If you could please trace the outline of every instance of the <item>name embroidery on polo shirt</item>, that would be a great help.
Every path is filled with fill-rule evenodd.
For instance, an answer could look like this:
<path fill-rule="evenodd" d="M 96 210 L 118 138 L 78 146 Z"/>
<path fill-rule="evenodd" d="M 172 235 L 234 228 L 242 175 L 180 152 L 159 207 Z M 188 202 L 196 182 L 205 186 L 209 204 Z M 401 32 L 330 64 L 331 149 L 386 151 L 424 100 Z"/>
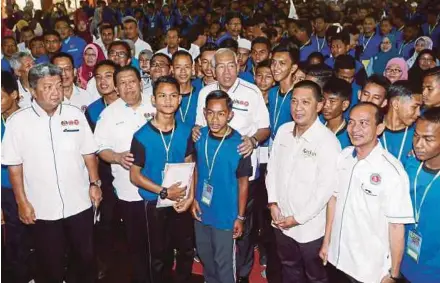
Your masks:
<path fill-rule="evenodd" d="M 311 150 L 309 150 L 304 148 L 303 151 L 304 158 L 305 157 L 316 157 L 317 153 Z"/>
<path fill-rule="evenodd" d="M 80 123 L 79 120 L 75 119 L 76 120 L 65 120 L 61 121 L 61 125 L 63 128 L 63 132 L 79 132 L 79 128 L 77 127 L 79 124 Z"/>
<path fill-rule="evenodd" d="M 248 109 L 247 109 L 249 106 L 249 102 L 247 101 L 235 99 L 233 101 L 233 109 L 244 111 L 248 111 Z"/>

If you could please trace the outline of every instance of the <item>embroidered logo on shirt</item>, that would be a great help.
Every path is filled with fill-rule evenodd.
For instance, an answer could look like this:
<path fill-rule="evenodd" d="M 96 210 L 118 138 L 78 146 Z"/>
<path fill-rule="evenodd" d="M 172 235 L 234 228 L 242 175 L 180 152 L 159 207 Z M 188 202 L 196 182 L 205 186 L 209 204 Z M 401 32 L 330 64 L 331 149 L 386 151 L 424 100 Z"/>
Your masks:
<path fill-rule="evenodd" d="M 247 107 L 249 106 L 249 102 L 248 101 L 244 101 L 236 99 L 234 99 L 233 102 L 233 104 L 238 104 L 238 105 Z"/>
<path fill-rule="evenodd" d="M 144 117 L 148 120 L 153 118 L 154 117 L 154 113 L 144 113 Z"/>
<path fill-rule="evenodd" d="M 370 177 L 370 183 L 374 185 L 379 185 L 381 182 L 381 176 L 379 174 L 375 173 L 373 173 Z"/>
<path fill-rule="evenodd" d="M 303 152 L 304 157 L 315 157 L 316 155 L 316 153 L 311 150 L 305 149 L 304 147 Z"/>
<path fill-rule="evenodd" d="M 75 119 L 76 120 L 68 120 L 70 121 L 65 120 L 61 121 L 61 126 L 66 126 L 71 125 L 69 126 L 75 125 L 79 125 L 79 120 Z"/>

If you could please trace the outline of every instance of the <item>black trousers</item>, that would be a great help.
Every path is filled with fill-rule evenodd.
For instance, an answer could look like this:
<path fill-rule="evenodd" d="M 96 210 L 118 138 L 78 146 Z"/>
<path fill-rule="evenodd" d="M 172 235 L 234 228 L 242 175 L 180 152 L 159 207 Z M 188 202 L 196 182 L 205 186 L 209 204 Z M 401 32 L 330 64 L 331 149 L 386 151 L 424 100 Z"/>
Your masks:
<path fill-rule="evenodd" d="M 357 280 L 343 272 L 343 271 L 339 270 L 334 266 L 332 264 L 328 263 L 326 267 L 328 275 L 329 281 L 329 283 L 361 283 L 363 282 Z M 411 283 L 402 276 L 403 277 L 396 281 L 396 283 Z"/>
<path fill-rule="evenodd" d="M 132 283 L 146 283 L 150 282 L 149 261 L 147 226 L 145 215 L 144 201 L 138 201 L 130 202 L 119 200 L 119 206 L 125 227 L 127 241 L 130 258 L 132 279 L 131 280 Z"/>
<path fill-rule="evenodd" d="M 1 195 L 1 206 L 4 216 L 5 222 L 3 234 L 4 246 L 2 252 L 2 282 L 20 283 L 29 282 L 30 275 L 29 272 L 29 256 L 30 252 L 29 233 L 29 227 L 21 222 L 18 215 L 18 209 L 12 189 L 2 188 Z"/>
<path fill-rule="evenodd" d="M 300 243 L 289 237 L 283 234 L 280 230 L 276 229 L 275 232 L 278 252 L 282 267 L 282 283 L 328 283 L 327 273 L 325 268 L 322 263 L 322 261 L 319 257 L 319 251 L 321 247 L 323 238 L 318 239 L 307 243 Z"/>
<path fill-rule="evenodd" d="M 147 221 L 147 230 L 149 243 L 150 257 L 150 266 L 151 278 L 153 283 L 168 283 L 173 282 L 171 277 L 174 260 L 174 249 L 177 249 L 176 260 L 176 269 L 174 282 L 179 283 L 185 283 L 190 282 L 194 255 L 195 240 L 193 220 L 189 212 L 177 213 L 172 207 L 162 208 L 156 208 L 156 202 L 151 202 L 145 201 L 145 213 Z"/>
<path fill-rule="evenodd" d="M 66 276 L 65 271 L 66 262 L 64 258 L 68 249 L 68 261 L 67 282 L 88 283 L 94 282 L 94 270 L 93 265 L 94 261 L 93 248 L 93 212 L 91 208 L 72 216 L 63 219 L 52 221 L 42 220 L 38 220 L 32 226 L 32 234 L 35 246 L 36 257 L 37 261 L 38 273 L 35 279 L 36 283 L 62 283 Z"/>

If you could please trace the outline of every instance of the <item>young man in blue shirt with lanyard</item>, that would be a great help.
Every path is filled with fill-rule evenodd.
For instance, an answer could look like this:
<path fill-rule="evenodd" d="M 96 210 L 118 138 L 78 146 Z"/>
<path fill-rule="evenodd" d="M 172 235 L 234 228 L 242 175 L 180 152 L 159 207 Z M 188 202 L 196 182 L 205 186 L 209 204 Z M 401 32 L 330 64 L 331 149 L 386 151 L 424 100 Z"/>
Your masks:
<path fill-rule="evenodd" d="M 166 163 L 180 163 L 193 161 L 187 145 L 191 138 L 191 128 L 184 124 L 176 121 L 175 116 L 182 99 L 179 90 L 179 85 L 175 78 L 165 76 L 157 79 L 154 85 L 154 94 L 152 101 L 157 111 L 156 116 L 136 132 L 133 138 L 130 151 L 134 160 L 130 172 L 130 181 L 139 188 L 139 194 L 143 198 L 145 207 L 145 214 L 138 217 L 146 217 L 147 231 L 144 240 L 148 241 L 150 265 L 149 270 L 152 282 L 173 282 L 171 277 L 174 255 L 173 250 L 177 249 L 176 267 L 175 283 L 188 282 L 191 276 L 194 252 L 194 229 L 191 214 L 187 211 L 193 200 L 193 188 L 181 187 L 180 181 L 167 188 L 162 187 L 163 173 Z M 168 199 L 178 202 L 172 207 L 156 208 L 158 196 L 162 199 Z M 188 188 L 188 196 L 185 200 L 185 192 Z"/>
<path fill-rule="evenodd" d="M 176 120 L 185 124 L 192 128 L 195 124 L 198 96 L 201 86 L 195 84 L 191 81 L 193 62 L 191 55 L 186 51 L 181 50 L 176 52 L 175 52 L 172 58 L 173 66 L 173 74 L 175 78 L 178 82 L 180 86 L 180 92 L 182 99 L 178 110 L 176 114 Z"/>
<path fill-rule="evenodd" d="M 207 282 L 235 283 L 235 239 L 241 237 L 244 228 L 245 212 L 248 194 L 249 178 L 252 174 L 252 170 L 250 157 L 243 157 L 236 149 L 241 143 L 241 135 L 227 124 L 233 116 L 232 107 L 232 101 L 228 94 L 221 90 L 214 90 L 206 98 L 204 113 L 208 126 L 201 129 L 201 138 L 194 143 L 194 154 L 197 159 L 197 178 L 195 198 L 191 211 L 195 220 L 195 227 L 197 251 L 204 265 L 204 277 Z"/>
<path fill-rule="evenodd" d="M 440 241 L 438 220 L 440 217 L 440 211 L 438 207 L 440 198 L 440 106 L 426 110 L 416 122 L 415 132 L 413 142 L 415 157 L 410 157 L 405 164 L 405 168 L 409 176 L 411 197 L 414 209 L 415 219 L 416 224 L 406 225 L 406 237 L 407 243 L 402 263 L 401 270 L 406 279 L 413 283 L 435 283 L 440 282 Z"/>
<path fill-rule="evenodd" d="M 414 123 L 420 114 L 420 108 L 422 104 L 422 94 L 413 93 L 410 88 L 410 83 L 407 81 L 398 81 L 391 85 L 388 91 L 389 103 L 389 107 L 384 119 L 385 129 L 380 139 L 380 141 L 384 148 L 400 161 L 404 164 L 412 148 L 412 139 L 414 132 Z"/>
<path fill-rule="evenodd" d="M 423 35 L 428 36 L 432 39 L 433 43 L 433 47 L 435 48 L 439 47 L 440 39 L 440 27 L 438 14 L 439 12 L 435 9 L 428 9 L 427 14 L 427 21 L 426 23 L 422 25 Z"/>
<path fill-rule="evenodd" d="M 381 36 L 376 33 L 376 19 L 370 15 L 365 18 L 363 23 L 364 31 L 362 35 L 359 39 L 359 44 L 363 49 L 361 54 L 360 59 L 364 65 L 364 67 L 368 65 L 369 60 L 379 52 L 379 48 L 381 41 Z"/>
<path fill-rule="evenodd" d="M 398 46 L 398 55 L 406 60 L 408 60 L 412 55 L 414 51 L 415 45 L 415 40 L 417 39 L 419 31 L 419 25 L 413 22 L 410 22 L 405 25 L 403 32 L 403 40 Z"/>
<path fill-rule="evenodd" d="M 298 68 L 299 52 L 297 48 L 290 48 L 284 45 L 279 45 L 273 50 L 273 54 L 271 60 L 271 70 L 275 81 L 280 84 L 270 89 L 268 96 L 268 105 L 272 140 L 274 139 L 277 131 L 280 126 L 287 122 L 292 122 L 292 117 L 290 111 L 290 103 L 294 82 L 294 75 Z"/>
<path fill-rule="evenodd" d="M 2 244 L 4 265 L 2 267 L 4 268 L 2 272 L 5 276 L 4 278 L 9 278 L 10 282 L 24 283 L 29 281 L 26 260 L 29 253 L 29 247 L 26 246 L 28 229 L 20 220 L 16 200 L 15 200 L 11 182 L 9 177 L 8 166 L 1 165 L 1 194 L 2 222 L 4 214 L 5 224 L 5 228 L 7 235 L 5 238 L 4 247 Z M 6 124 L 8 117 L 19 109 L 18 103 L 19 97 L 17 81 L 10 72 L 2 71 L 1 78 L 2 78 L 1 95 L 1 139 L 3 140 Z"/>
<path fill-rule="evenodd" d="M 300 62 L 305 62 L 308 58 L 309 55 L 314 52 L 318 51 L 318 44 L 315 38 L 311 37 L 312 31 L 312 26 L 310 22 L 304 20 L 300 20 L 296 22 L 297 28 L 296 27 L 294 36 L 299 43 L 300 55 Z"/>

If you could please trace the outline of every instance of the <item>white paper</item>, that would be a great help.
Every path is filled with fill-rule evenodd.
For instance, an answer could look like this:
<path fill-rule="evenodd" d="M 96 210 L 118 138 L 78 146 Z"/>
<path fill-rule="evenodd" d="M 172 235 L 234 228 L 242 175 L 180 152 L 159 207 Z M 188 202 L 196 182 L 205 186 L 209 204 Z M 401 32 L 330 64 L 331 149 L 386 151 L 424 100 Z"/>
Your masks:
<path fill-rule="evenodd" d="M 162 183 L 162 187 L 168 188 L 177 182 L 181 182 L 181 187 L 186 187 L 186 193 L 185 198 L 188 196 L 190 185 L 192 181 L 194 171 L 195 163 L 166 163 L 164 171 L 164 178 Z M 169 199 L 162 199 L 158 196 L 157 208 L 174 206 L 172 205 L 176 202 Z"/>

